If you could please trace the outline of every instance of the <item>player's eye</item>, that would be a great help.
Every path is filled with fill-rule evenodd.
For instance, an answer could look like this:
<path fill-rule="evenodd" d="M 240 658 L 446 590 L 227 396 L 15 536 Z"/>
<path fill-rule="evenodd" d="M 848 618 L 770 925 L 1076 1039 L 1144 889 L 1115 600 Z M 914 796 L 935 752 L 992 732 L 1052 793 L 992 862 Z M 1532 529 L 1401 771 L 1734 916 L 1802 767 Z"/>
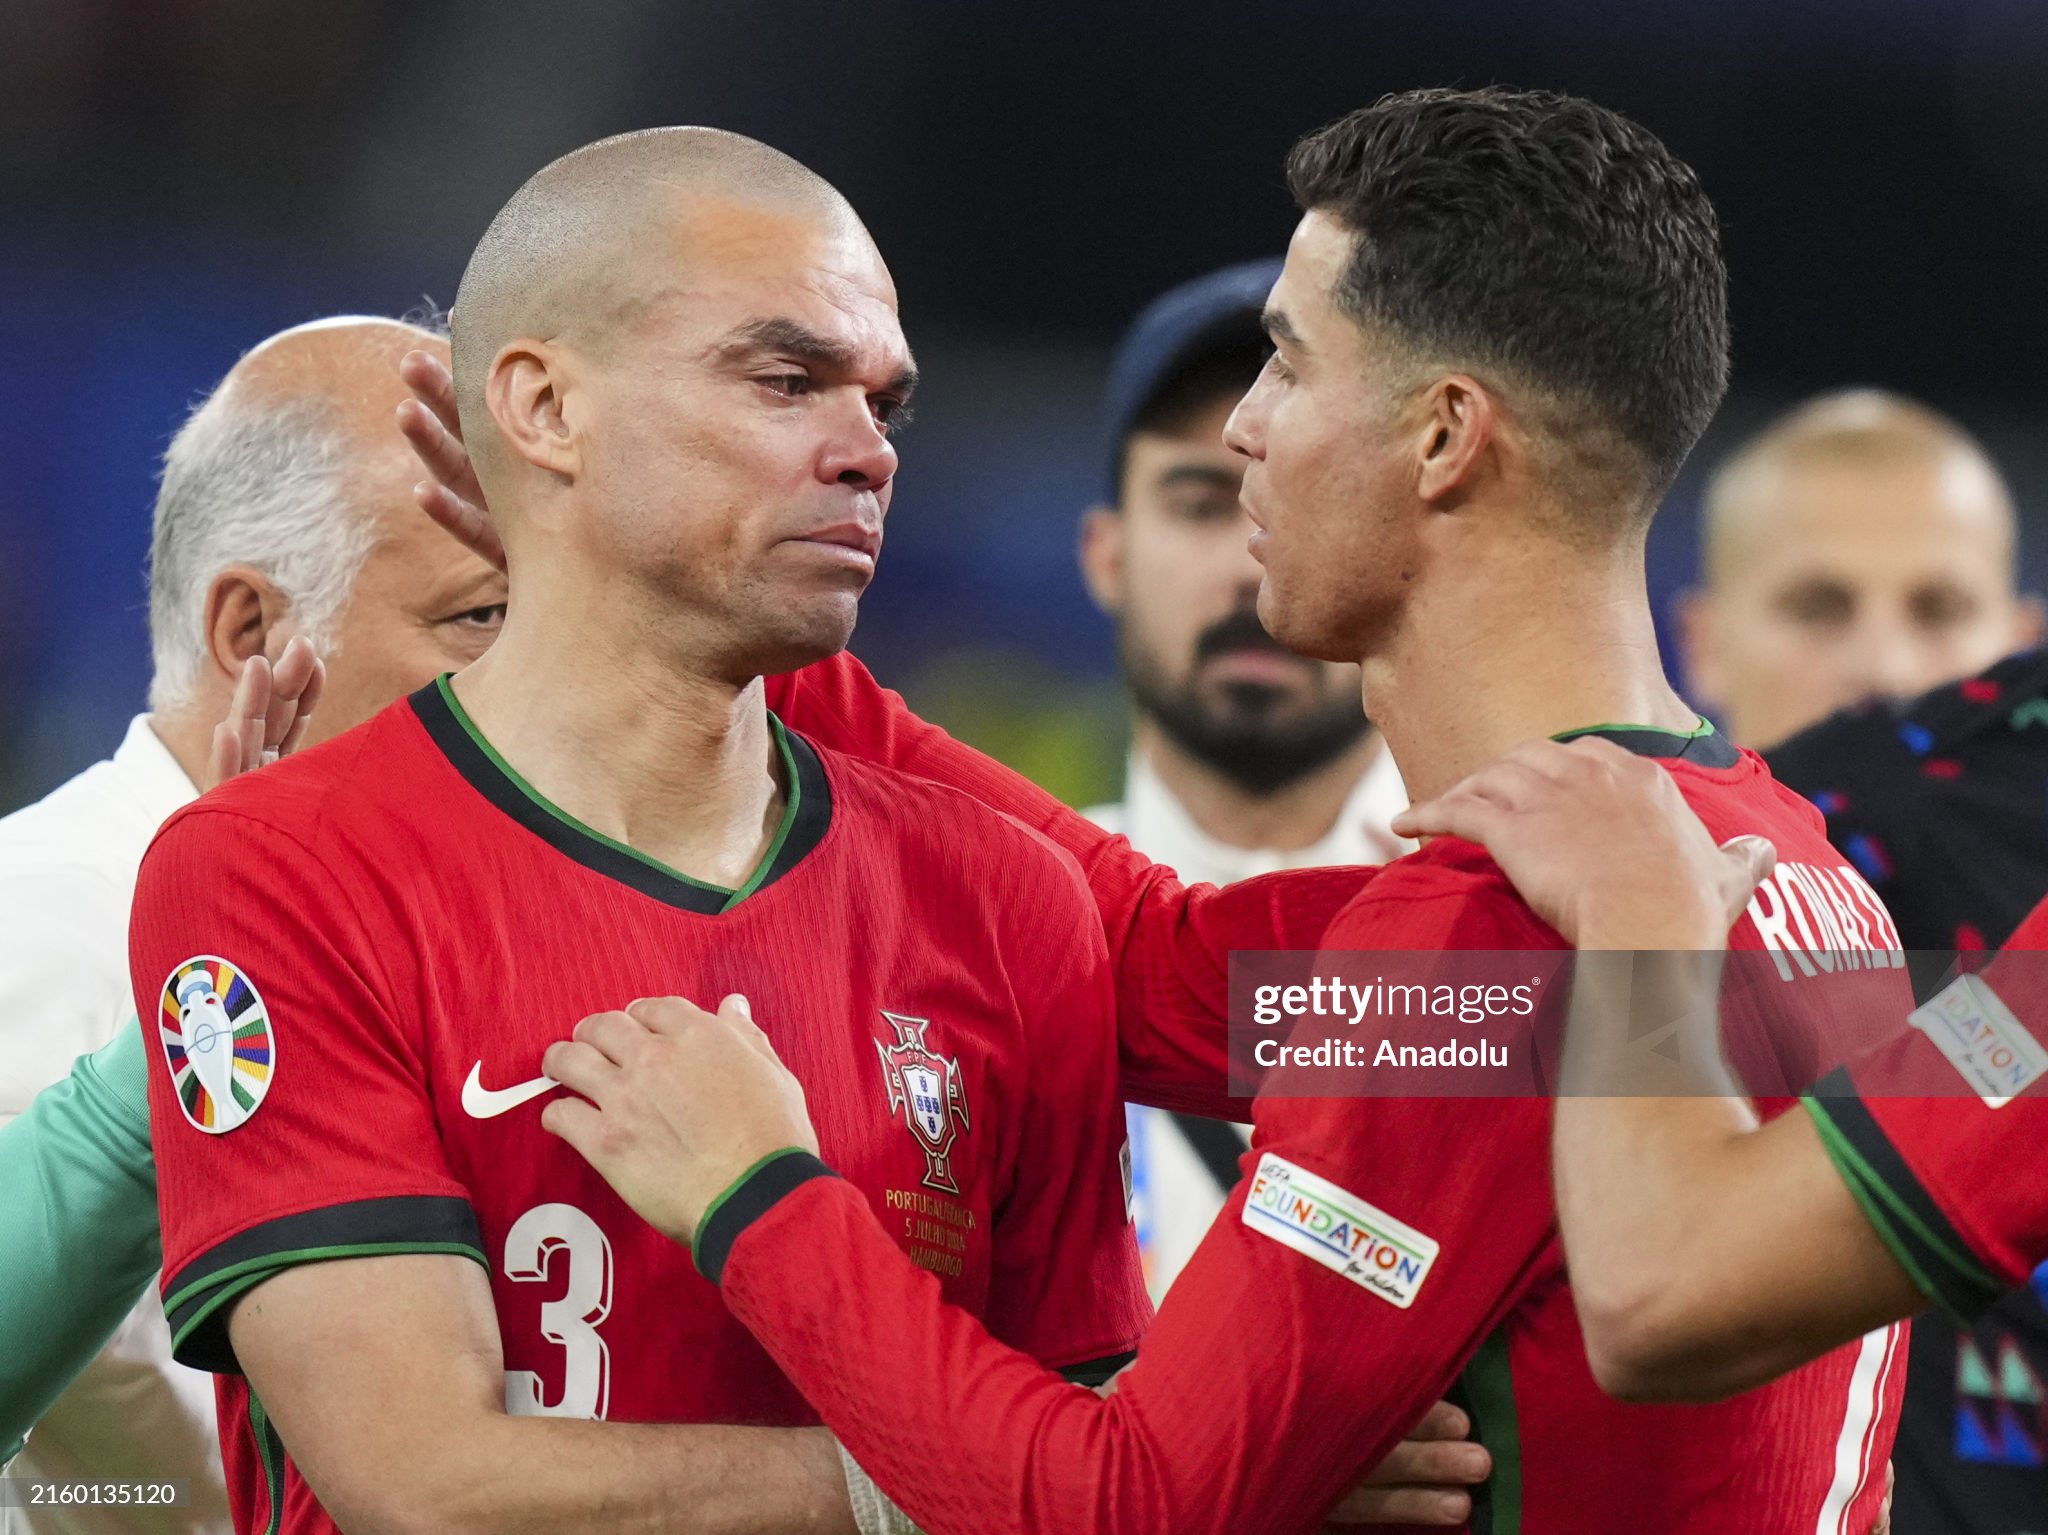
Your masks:
<path fill-rule="evenodd" d="M 501 626 L 505 618 L 508 606 L 505 602 L 472 608 L 452 615 L 446 622 L 481 628 L 493 628 Z"/>
<path fill-rule="evenodd" d="M 1969 595 L 1953 588 L 1930 588 L 1914 594 L 1911 604 L 1912 615 L 1923 626 L 1933 628 L 1945 627 L 1966 622 L 1975 616 L 1977 604 Z"/>
<path fill-rule="evenodd" d="M 893 435 L 907 427 L 912 419 L 912 412 L 908 403 L 900 398 L 885 396 L 871 398 L 870 407 L 876 421 L 884 430 L 885 434 Z"/>
<path fill-rule="evenodd" d="M 1268 356 L 1265 366 L 1265 371 L 1274 378 L 1282 382 L 1292 382 L 1296 375 L 1277 349 Z"/>
<path fill-rule="evenodd" d="M 1848 622 L 1853 613 L 1853 600 L 1847 591 L 1837 585 L 1814 583 L 1796 587 L 1782 594 L 1777 604 L 1781 612 L 1795 622 L 1817 625 L 1836 625 Z"/>
<path fill-rule="evenodd" d="M 788 373 L 761 377 L 756 381 L 777 395 L 789 398 L 797 398 L 809 393 L 812 382 L 808 375 L 800 373 Z"/>

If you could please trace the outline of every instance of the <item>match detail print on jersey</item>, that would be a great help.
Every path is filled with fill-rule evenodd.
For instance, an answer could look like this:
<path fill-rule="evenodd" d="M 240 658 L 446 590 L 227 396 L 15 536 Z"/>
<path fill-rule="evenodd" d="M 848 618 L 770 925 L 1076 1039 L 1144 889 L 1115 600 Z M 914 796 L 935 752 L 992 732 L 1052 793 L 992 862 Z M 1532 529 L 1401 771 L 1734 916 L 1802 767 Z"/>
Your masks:
<path fill-rule="evenodd" d="M 1438 1243 L 1347 1191 L 1269 1152 L 1261 1158 L 1243 1208 L 1243 1224 L 1318 1262 L 1403 1310 L 1409 1308 L 1440 1253 Z"/>
<path fill-rule="evenodd" d="M 230 962 L 215 955 L 199 955 L 180 963 L 162 988 L 158 1035 L 178 1102 L 188 1122 L 207 1134 L 224 1134 L 246 1123 L 263 1101 L 276 1070 L 276 1044 L 265 1006 L 253 983 Z"/>

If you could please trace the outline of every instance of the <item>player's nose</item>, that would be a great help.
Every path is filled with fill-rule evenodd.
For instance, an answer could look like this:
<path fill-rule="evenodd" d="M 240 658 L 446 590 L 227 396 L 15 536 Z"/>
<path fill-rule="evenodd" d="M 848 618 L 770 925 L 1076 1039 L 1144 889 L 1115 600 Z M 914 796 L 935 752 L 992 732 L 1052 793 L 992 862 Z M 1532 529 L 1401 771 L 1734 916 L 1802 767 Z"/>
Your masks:
<path fill-rule="evenodd" d="M 881 422 L 877 421 L 863 398 L 856 409 L 834 414 L 834 429 L 819 460 L 819 478 L 830 483 L 840 483 L 868 489 L 879 489 L 891 480 L 898 466 L 898 453 Z"/>

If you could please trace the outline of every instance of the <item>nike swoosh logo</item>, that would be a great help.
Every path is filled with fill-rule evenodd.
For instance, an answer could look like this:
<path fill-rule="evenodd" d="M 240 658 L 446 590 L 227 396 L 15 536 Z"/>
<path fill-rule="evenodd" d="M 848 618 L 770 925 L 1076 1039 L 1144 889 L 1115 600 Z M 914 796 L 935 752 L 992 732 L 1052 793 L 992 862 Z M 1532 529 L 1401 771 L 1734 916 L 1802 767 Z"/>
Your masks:
<path fill-rule="evenodd" d="M 481 1060 L 474 1064 L 462 1088 L 461 1103 L 466 1114 L 478 1119 L 492 1119 L 558 1087 L 559 1083 L 545 1075 L 502 1089 L 486 1089 L 480 1084 Z"/>

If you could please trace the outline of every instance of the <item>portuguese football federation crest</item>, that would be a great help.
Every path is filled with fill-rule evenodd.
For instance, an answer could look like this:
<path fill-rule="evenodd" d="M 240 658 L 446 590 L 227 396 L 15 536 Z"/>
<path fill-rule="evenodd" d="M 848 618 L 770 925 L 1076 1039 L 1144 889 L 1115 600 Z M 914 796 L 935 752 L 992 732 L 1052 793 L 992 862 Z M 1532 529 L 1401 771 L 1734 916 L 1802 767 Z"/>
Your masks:
<path fill-rule="evenodd" d="M 969 1129 L 969 1113 L 957 1058 L 943 1058 L 927 1047 L 924 1037 L 930 1021 L 885 1012 L 881 1014 L 893 1027 L 898 1038 L 893 1046 L 876 1041 L 888 1089 L 890 1115 L 902 1108 L 910 1131 L 927 1158 L 924 1185 L 956 1195 L 960 1192 L 950 1166 L 950 1152 L 958 1131 Z"/>
<path fill-rule="evenodd" d="M 244 1124 L 260 1104 L 274 1075 L 275 1042 L 264 1004 L 252 984 L 235 966 L 216 956 L 198 956 L 175 968 L 162 990 L 159 1034 L 176 1093 L 185 1116 L 198 1130 L 222 1135 Z"/>

